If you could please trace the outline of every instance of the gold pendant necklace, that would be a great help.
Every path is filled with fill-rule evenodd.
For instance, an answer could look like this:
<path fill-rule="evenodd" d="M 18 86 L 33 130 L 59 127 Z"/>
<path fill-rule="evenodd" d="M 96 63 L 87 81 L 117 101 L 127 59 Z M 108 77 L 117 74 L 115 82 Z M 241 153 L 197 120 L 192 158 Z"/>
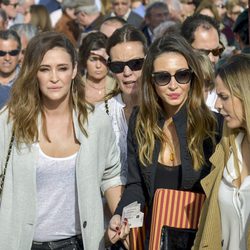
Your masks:
<path fill-rule="evenodd" d="M 172 151 L 170 154 L 170 161 L 173 162 L 174 162 L 175 157 L 174 159 L 174 153 Z"/>
<path fill-rule="evenodd" d="M 96 90 L 99 95 L 101 95 L 105 88 L 105 85 L 101 87 L 99 87 L 99 88 L 93 85 L 91 85 L 93 84 L 87 81 L 88 87 L 89 85 L 92 89 Z"/>
<path fill-rule="evenodd" d="M 169 159 L 173 164 L 175 160 L 175 150 L 173 144 L 173 143 L 169 138 L 167 143 L 169 147 L 170 152 Z M 170 118 L 165 122 L 164 127 L 167 128 L 168 128 L 168 126 L 174 121 L 172 120 L 174 119 Z"/>

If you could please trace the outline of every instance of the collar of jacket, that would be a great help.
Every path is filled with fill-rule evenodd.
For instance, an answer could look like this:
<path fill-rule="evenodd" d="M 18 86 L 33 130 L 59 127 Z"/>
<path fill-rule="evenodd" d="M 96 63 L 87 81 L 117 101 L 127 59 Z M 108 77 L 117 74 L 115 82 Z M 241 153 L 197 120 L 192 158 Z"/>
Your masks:
<path fill-rule="evenodd" d="M 212 169 L 209 175 L 208 175 L 204 178 L 201 180 L 201 184 L 206 195 L 208 197 L 210 196 L 211 192 L 212 191 L 217 179 L 217 183 L 219 183 L 222 177 L 223 172 L 225 165 L 225 160 L 224 162 L 225 154 L 222 144 L 221 143 L 217 145 L 214 153 L 209 159 L 212 164 Z"/>
<path fill-rule="evenodd" d="M 182 172 L 181 189 L 186 190 L 190 190 L 193 186 L 195 182 L 199 180 L 200 176 L 200 171 L 194 171 L 191 156 L 188 149 L 186 132 L 187 128 L 187 111 L 185 103 L 180 110 L 173 117 L 173 121 L 176 127 L 177 135 L 179 140 L 180 146 L 181 162 L 182 168 Z M 160 150 L 160 141 L 156 140 L 154 149 L 153 154 L 152 164 L 146 167 L 142 166 L 142 174 L 144 177 L 145 183 L 147 187 L 149 195 L 149 202 L 151 203 L 153 199 L 154 193 L 156 167 Z M 161 113 L 158 121 L 158 125 L 162 128 L 166 119 Z"/>
<path fill-rule="evenodd" d="M 79 125 L 78 118 L 78 111 L 76 110 L 74 110 L 72 111 L 73 123 L 76 139 L 80 142 L 78 143 L 82 144 L 83 140 L 87 138 L 86 137 L 82 132 Z M 88 132 L 88 129 L 89 119 L 91 119 L 91 113 L 92 113 L 89 109 L 88 111 L 88 115 L 87 120 L 84 125 L 87 132 Z M 38 130 L 40 131 L 42 124 L 42 117 L 41 112 L 38 116 Z"/>

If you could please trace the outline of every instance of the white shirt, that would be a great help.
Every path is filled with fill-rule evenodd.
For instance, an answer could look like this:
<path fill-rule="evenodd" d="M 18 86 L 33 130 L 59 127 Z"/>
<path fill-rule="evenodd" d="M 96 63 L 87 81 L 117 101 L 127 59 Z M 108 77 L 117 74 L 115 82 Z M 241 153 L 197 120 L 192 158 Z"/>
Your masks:
<path fill-rule="evenodd" d="M 234 179 L 236 179 L 237 175 L 234 166 L 234 158 L 232 153 L 228 161 L 223 173 L 223 177 L 220 186 L 218 195 L 218 199 L 220 208 L 221 217 L 223 250 L 247 250 L 247 234 L 248 226 L 250 222 L 250 176 L 245 177 L 245 178 L 239 189 L 232 184 Z M 235 141 L 236 144 L 240 171 L 242 171 L 242 155 L 240 146 L 242 142 L 244 134 L 240 132 Z"/>
<path fill-rule="evenodd" d="M 121 165 L 121 173 L 122 179 L 127 179 L 127 171 L 128 167 L 127 162 L 127 137 L 128 127 L 124 111 L 125 103 L 123 102 L 121 94 L 118 94 L 118 95 L 108 100 L 108 106 L 109 116 L 110 116 L 112 120 L 112 124 L 116 137 L 117 145 L 118 145 L 120 149 Z M 98 106 L 99 107 L 103 110 L 106 111 L 105 104 L 103 103 Z"/>
<path fill-rule="evenodd" d="M 208 92 L 207 98 L 206 100 L 206 104 L 209 108 L 211 110 L 215 112 L 219 112 L 218 111 L 215 107 L 215 103 L 217 99 L 217 94 L 215 89 L 212 89 L 214 90 Z"/>

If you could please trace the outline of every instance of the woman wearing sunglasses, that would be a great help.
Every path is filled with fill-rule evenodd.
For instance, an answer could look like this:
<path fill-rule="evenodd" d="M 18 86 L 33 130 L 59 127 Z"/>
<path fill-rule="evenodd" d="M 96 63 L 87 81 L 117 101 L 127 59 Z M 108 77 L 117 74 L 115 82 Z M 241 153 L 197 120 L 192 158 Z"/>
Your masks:
<path fill-rule="evenodd" d="M 126 180 L 127 172 L 127 140 L 128 122 L 134 106 L 138 105 L 139 90 L 139 86 L 142 68 L 147 49 L 147 43 L 143 34 L 137 29 L 130 25 L 125 25 L 125 26 L 115 31 L 109 39 L 107 45 L 107 52 L 109 56 L 108 66 L 114 77 L 116 79 L 117 85 L 116 89 L 107 96 L 105 101 L 101 106 L 102 109 L 111 116 L 112 120 L 113 128 L 116 134 L 117 142 L 120 148 L 122 168 L 122 175 Z"/>
<path fill-rule="evenodd" d="M 224 128 L 221 143 L 216 147 L 216 151 L 210 159 L 212 163 L 212 170 L 210 174 L 202 180 L 201 184 L 207 196 L 207 201 L 204 205 L 198 230 L 194 246 L 195 250 L 201 249 L 205 244 L 207 249 L 225 249 L 229 250 L 240 249 L 250 249 L 250 224 L 249 220 L 250 212 L 250 181 L 249 177 L 250 173 L 250 104 L 249 100 L 250 92 L 250 74 L 249 70 L 250 66 L 250 56 L 246 54 L 234 55 L 218 69 L 215 86 L 218 97 L 215 106 L 224 117 Z"/>
<path fill-rule="evenodd" d="M 220 116 L 209 110 L 205 104 L 203 94 L 204 78 L 196 56 L 189 44 L 180 35 L 172 34 L 158 39 L 152 44 L 146 57 L 142 71 L 141 96 L 140 106 L 131 115 L 128 132 L 128 181 L 120 202 L 112 219 L 107 233 L 111 242 L 121 240 L 128 249 L 128 239 L 129 227 L 127 221 L 121 221 L 122 212 L 124 207 L 136 201 L 141 204 L 142 210 L 146 204 L 148 208 L 148 214 L 146 218 L 146 237 L 144 249 L 148 249 L 149 243 L 150 231 L 154 225 L 150 228 L 154 195 L 157 189 L 168 189 L 189 191 L 197 193 L 203 192 L 199 181 L 210 172 L 209 159 L 219 138 L 216 132 L 221 130 L 221 123 Z M 184 232 L 180 231 L 170 234 L 175 238 L 168 238 L 172 248 L 161 248 L 164 249 L 191 249 L 195 235 L 193 231 Z M 160 249 L 160 245 L 154 249 Z M 219 121 L 217 125 L 217 116 Z"/>

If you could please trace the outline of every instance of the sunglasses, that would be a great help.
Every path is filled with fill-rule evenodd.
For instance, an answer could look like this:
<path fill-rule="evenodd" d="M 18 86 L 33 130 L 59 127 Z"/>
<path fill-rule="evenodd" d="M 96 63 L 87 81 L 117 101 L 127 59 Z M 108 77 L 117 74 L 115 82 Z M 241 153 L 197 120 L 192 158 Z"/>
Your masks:
<path fill-rule="evenodd" d="M 141 70 L 143 65 L 144 59 L 145 58 L 141 58 L 137 59 L 133 59 L 125 62 L 117 61 L 112 61 L 114 62 L 108 61 L 108 66 L 111 71 L 112 72 L 116 74 L 121 73 L 124 71 L 125 66 L 127 66 L 131 69 L 129 70 L 136 71 Z"/>
<path fill-rule="evenodd" d="M 170 83 L 172 77 L 174 77 L 176 81 L 180 84 L 186 84 L 190 82 L 192 78 L 193 74 L 192 70 L 188 69 L 181 69 L 177 71 L 175 71 L 177 72 L 173 75 L 166 71 L 156 72 L 152 73 L 152 79 L 154 83 L 160 86 L 162 86 L 166 85 Z"/>
<path fill-rule="evenodd" d="M 18 50 L 4 51 L 0 50 L 0 57 L 3 57 L 7 55 L 7 54 L 11 56 L 17 56 L 19 54 L 20 50 Z"/>
<path fill-rule="evenodd" d="M 225 5 L 223 4 L 217 4 L 216 7 L 219 8 L 224 9 L 225 7 Z"/>
<path fill-rule="evenodd" d="M 223 54 L 224 48 L 225 47 L 219 47 L 221 48 L 211 49 L 213 50 L 203 49 L 198 49 L 198 51 L 199 51 L 206 54 L 206 55 L 210 55 L 208 54 L 212 53 L 214 57 L 215 56 L 221 56 L 222 52 Z"/>

